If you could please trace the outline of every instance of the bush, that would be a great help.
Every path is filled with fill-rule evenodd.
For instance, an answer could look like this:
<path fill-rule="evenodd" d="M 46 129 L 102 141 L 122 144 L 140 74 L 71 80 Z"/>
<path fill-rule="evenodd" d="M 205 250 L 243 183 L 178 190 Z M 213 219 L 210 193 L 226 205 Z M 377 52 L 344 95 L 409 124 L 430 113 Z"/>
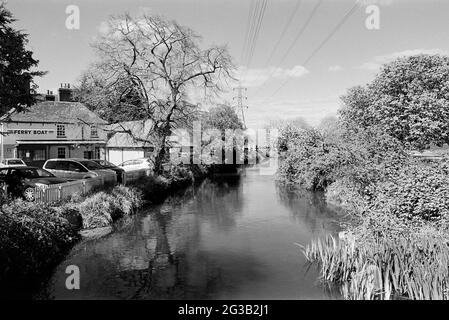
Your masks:
<path fill-rule="evenodd" d="M 70 204 L 69 206 L 75 206 L 79 211 L 82 217 L 83 223 L 83 227 L 86 229 L 109 226 L 114 221 L 126 215 L 132 214 L 134 210 L 141 206 L 141 193 L 136 189 L 123 186 L 116 186 L 109 193 L 103 192 L 98 192 L 83 199 L 81 198 L 77 198 L 82 202 Z"/>
<path fill-rule="evenodd" d="M 78 234 L 64 217 L 56 210 L 48 205 L 25 202 L 21 200 L 16 200 L 6 205 L 3 205 L 0 214 L 0 280 L 6 281 L 10 276 L 14 279 L 21 279 L 48 271 L 50 266 L 54 265 L 71 247 L 79 238 Z"/>
<path fill-rule="evenodd" d="M 117 203 L 118 203 L 118 207 L 123 216 L 131 215 L 135 209 L 140 208 L 142 204 L 142 193 L 135 188 L 130 188 L 122 185 L 118 185 L 112 189 L 111 194 L 115 198 Z"/>
<path fill-rule="evenodd" d="M 111 225 L 113 221 L 112 216 L 116 215 L 115 214 L 114 198 L 104 192 L 100 192 L 96 194 L 87 198 L 82 202 L 78 204 L 79 210 L 82 216 L 83 222 L 83 228 L 87 229 L 92 228 L 103 227 Z"/>
<path fill-rule="evenodd" d="M 414 219 L 418 218 L 430 221 L 444 220 L 449 222 L 449 175 L 444 170 L 441 165 L 435 164 L 425 164 L 417 161 L 409 164 L 398 170 L 397 175 L 375 186 L 373 193 L 377 195 L 370 204 L 371 210 L 377 210 L 382 212 L 386 215 L 389 214 L 408 219 Z"/>
<path fill-rule="evenodd" d="M 397 140 L 381 132 L 376 128 L 350 133 L 336 127 L 334 131 L 320 130 L 313 129 L 307 130 L 300 129 L 289 141 L 287 150 L 278 170 L 278 181 L 298 184 L 309 190 L 326 190 L 331 184 L 345 177 L 352 186 L 358 186 L 360 194 L 364 196 L 370 185 L 384 179 L 386 174 L 393 174 L 396 169 L 400 167 L 407 157 L 405 150 Z"/>
<path fill-rule="evenodd" d="M 210 171 L 207 167 L 200 165 L 186 166 L 179 165 L 175 166 L 172 166 L 169 171 L 160 176 L 145 176 L 140 178 L 135 182 L 133 184 L 136 189 L 140 190 L 144 199 L 153 203 L 160 203 L 172 192 L 193 182 L 196 176 L 199 179 L 204 177 Z"/>

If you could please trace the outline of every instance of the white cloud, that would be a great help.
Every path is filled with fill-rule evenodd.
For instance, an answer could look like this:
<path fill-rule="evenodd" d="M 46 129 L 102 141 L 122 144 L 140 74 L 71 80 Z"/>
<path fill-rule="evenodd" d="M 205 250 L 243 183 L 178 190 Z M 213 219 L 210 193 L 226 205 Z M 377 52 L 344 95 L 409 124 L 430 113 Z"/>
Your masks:
<path fill-rule="evenodd" d="M 328 115 L 335 115 L 340 106 L 339 96 L 333 95 L 320 98 L 312 99 L 286 99 L 258 100 L 253 101 L 250 106 L 245 112 L 248 127 L 255 128 L 263 128 L 271 119 L 293 119 L 299 117 L 301 117 L 307 121 L 310 125 L 316 125 L 320 122 L 322 118 Z"/>
<path fill-rule="evenodd" d="M 364 63 L 360 66 L 356 68 L 371 71 L 378 71 L 382 65 L 393 61 L 398 58 L 403 57 L 412 56 L 420 54 L 447 54 L 447 51 L 440 49 L 416 49 L 412 50 L 407 50 L 379 56 L 374 57 L 372 60 Z"/>
<path fill-rule="evenodd" d="M 330 66 L 328 70 L 331 72 L 336 72 L 344 70 L 342 69 L 344 68 L 338 65 L 333 65 L 335 66 Z"/>
<path fill-rule="evenodd" d="M 303 66 L 297 65 L 290 69 L 286 69 L 277 67 L 272 67 L 261 69 L 249 69 L 245 67 L 240 67 L 237 71 L 236 78 L 241 79 L 242 86 L 249 87 L 256 87 L 260 86 L 270 79 L 300 78 L 304 76 L 310 72 Z"/>

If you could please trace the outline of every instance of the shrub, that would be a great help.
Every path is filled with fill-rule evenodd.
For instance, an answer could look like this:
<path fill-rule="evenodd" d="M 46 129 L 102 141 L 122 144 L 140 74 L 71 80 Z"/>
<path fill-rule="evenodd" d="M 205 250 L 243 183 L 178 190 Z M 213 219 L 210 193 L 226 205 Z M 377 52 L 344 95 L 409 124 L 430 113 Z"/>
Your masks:
<path fill-rule="evenodd" d="M 82 202 L 78 204 L 79 210 L 82 216 L 83 222 L 83 226 L 85 229 L 92 228 L 103 227 L 111 225 L 113 221 L 113 217 L 117 217 L 115 216 L 118 215 L 117 209 L 114 198 L 104 192 L 100 192 L 87 198 Z"/>
<path fill-rule="evenodd" d="M 392 214 L 399 217 L 410 219 L 418 218 L 433 221 L 439 220 L 443 218 L 449 222 L 449 176 L 440 165 L 434 164 L 425 164 L 417 161 L 409 164 L 399 170 L 396 176 L 392 177 L 385 181 L 376 185 L 373 192 L 376 196 L 370 205 L 373 210 L 378 210 L 386 214 Z"/>
<path fill-rule="evenodd" d="M 371 128 L 364 131 L 353 132 L 349 133 L 336 127 L 334 131 L 312 129 L 308 130 L 302 130 L 294 135 L 288 145 L 288 149 L 278 171 L 278 181 L 299 184 L 309 190 L 326 190 L 331 184 L 340 179 L 347 178 L 352 186 L 358 186 L 363 197 L 369 185 L 383 180 L 386 174 L 394 174 L 394 170 L 400 167 L 407 157 L 406 153 L 402 145 L 395 139 L 381 132 L 375 128 Z"/>
<path fill-rule="evenodd" d="M 48 205 L 25 202 L 21 200 L 15 200 L 9 204 L 3 205 L 0 214 L 0 280 L 7 280 L 11 275 L 13 279 L 27 278 L 26 277 L 48 271 L 50 266 L 55 264 L 79 238 L 77 233 L 63 216 Z"/>
<path fill-rule="evenodd" d="M 135 209 L 141 207 L 142 203 L 142 193 L 135 188 L 130 188 L 122 185 L 118 185 L 112 189 L 111 194 L 115 198 L 118 205 L 119 209 L 122 213 L 122 215 L 131 215 Z"/>

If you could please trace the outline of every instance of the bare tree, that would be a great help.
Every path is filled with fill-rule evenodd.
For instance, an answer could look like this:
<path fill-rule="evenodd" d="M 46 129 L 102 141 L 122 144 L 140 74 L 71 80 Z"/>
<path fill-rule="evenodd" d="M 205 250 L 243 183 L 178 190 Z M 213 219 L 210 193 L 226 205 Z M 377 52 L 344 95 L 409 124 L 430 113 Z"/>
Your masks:
<path fill-rule="evenodd" d="M 227 48 L 223 46 L 212 46 L 206 49 L 200 48 L 201 37 L 190 29 L 158 16 L 145 15 L 135 18 L 127 14 L 110 18 L 105 32 L 100 35 L 94 44 L 100 60 L 83 76 L 85 82 L 81 88 L 80 97 L 90 97 L 88 88 L 97 98 L 89 100 L 91 105 L 108 103 L 102 107 L 131 109 L 138 113 L 139 120 L 152 119 L 154 124 L 152 130 L 158 141 L 155 158 L 155 173 L 161 173 L 162 163 L 166 155 L 167 139 L 173 129 L 184 124 L 187 119 L 197 112 L 197 107 L 187 102 L 190 93 L 199 89 L 206 95 L 217 95 L 232 77 L 231 72 L 234 68 Z"/>

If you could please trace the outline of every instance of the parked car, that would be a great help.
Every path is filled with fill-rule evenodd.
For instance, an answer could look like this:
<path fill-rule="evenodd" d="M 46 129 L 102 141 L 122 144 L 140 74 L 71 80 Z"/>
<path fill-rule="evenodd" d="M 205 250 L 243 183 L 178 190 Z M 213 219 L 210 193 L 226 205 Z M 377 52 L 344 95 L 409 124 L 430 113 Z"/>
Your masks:
<path fill-rule="evenodd" d="M 105 160 L 95 159 L 91 160 L 99 164 L 100 165 L 105 169 L 109 169 L 115 172 L 117 177 L 117 181 L 118 183 L 122 183 L 125 172 L 125 170 Z"/>
<path fill-rule="evenodd" d="M 123 168 L 126 172 L 144 170 L 148 172 L 148 173 L 153 169 L 153 165 L 150 159 L 148 158 L 139 158 L 141 159 L 136 159 L 124 161 L 123 163 L 119 164 L 119 167 Z"/>
<path fill-rule="evenodd" d="M 8 167 L 0 168 L 0 183 L 5 190 L 13 196 L 16 197 L 22 197 L 28 201 L 35 201 L 35 188 L 40 188 L 44 189 L 51 185 L 67 182 L 67 179 L 59 178 L 47 171 L 41 168 L 24 166 L 14 166 Z"/>
<path fill-rule="evenodd" d="M 8 159 L 3 159 L 0 163 L 0 167 L 13 166 L 27 166 L 25 162 L 21 159 L 15 158 L 6 158 Z"/>
<path fill-rule="evenodd" d="M 45 162 L 43 168 L 58 177 L 69 179 L 85 179 L 99 177 L 103 177 L 105 180 L 105 182 L 111 182 L 116 180 L 116 175 L 114 171 L 108 169 L 104 169 L 101 165 L 91 160 L 85 159 L 81 159 L 71 158 L 69 159 L 50 159 Z"/>

